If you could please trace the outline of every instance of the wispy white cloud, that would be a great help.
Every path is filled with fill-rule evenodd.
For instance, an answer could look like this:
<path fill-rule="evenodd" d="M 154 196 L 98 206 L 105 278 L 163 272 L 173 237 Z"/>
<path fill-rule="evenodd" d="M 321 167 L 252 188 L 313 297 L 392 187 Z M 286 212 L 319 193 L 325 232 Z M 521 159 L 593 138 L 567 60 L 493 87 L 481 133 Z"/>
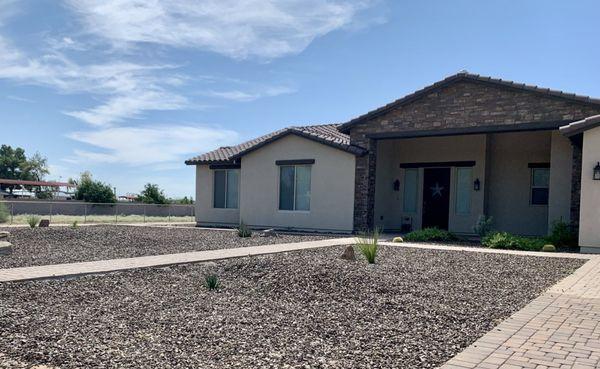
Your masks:
<path fill-rule="evenodd" d="M 6 95 L 5 97 L 10 100 L 22 102 L 33 103 L 34 101 L 34 100 L 18 96 L 14 95 Z"/>
<path fill-rule="evenodd" d="M 129 164 L 127 165 L 157 165 L 157 168 L 171 167 L 170 164 L 177 163 L 180 167 L 182 161 L 186 156 L 212 150 L 224 145 L 231 145 L 239 141 L 239 136 L 237 132 L 229 130 L 211 127 L 184 125 L 160 125 L 149 127 L 116 127 L 68 134 L 68 138 L 97 147 L 96 151 L 80 150 L 75 150 L 75 156 L 66 160 L 75 163 L 91 162 Z"/>
<path fill-rule="evenodd" d="M 180 75 L 167 73 L 177 67 L 170 65 L 145 65 L 120 61 L 114 61 L 101 64 L 81 65 L 59 53 L 49 54 L 36 58 L 27 57 L 0 35 L 0 78 L 13 80 L 21 83 L 53 87 L 63 93 L 88 93 L 105 100 L 99 105 L 85 110 L 71 111 L 65 113 L 93 125 L 104 126 L 135 117 L 147 110 L 175 110 L 189 106 L 188 98 L 172 90 L 173 86 L 179 86 L 185 83 L 185 79 Z"/>
<path fill-rule="evenodd" d="M 301 52 L 316 38 L 350 25 L 356 20 L 358 13 L 374 4 L 375 0 L 203 0 L 174 0 L 167 2 L 152 0 L 64 0 L 81 17 L 88 32 L 108 40 L 116 47 L 126 47 L 138 43 L 152 43 L 178 47 L 192 47 L 214 52 L 238 59 L 253 57 L 270 59 Z"/>
<path fill-rule="evenodd" d="M 250 92 L 243 91 L 239 90 L 215 91 L 210 91 L 206 93 L 206 95 L 218 98 L 235 101 L 244 102 L 253 101 L 265 97 L 272 97 L 281 95 L 286 94 L 291 94 L 297 91 L 293 88 L 280 86 L 282 87 L 268 87 L 258 91 Z"/>

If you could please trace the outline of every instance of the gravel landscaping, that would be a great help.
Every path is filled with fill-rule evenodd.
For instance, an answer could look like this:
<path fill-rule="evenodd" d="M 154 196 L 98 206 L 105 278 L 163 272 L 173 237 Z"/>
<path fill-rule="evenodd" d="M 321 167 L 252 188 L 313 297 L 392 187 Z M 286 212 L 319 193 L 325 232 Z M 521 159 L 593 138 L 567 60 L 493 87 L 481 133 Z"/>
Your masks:
<path fill-rule="evenodd" d="M 0 255 L 0 268 L 5 268 L 99 260 L 185 252 L 296 242 L 317 240 L 326 238 L 325 236 L 307 235 L 287 235 L 281 234 L 277 237 L 261 237 L 255 232 L 251 238 L 239 238 L 236 232 L 229 231 L 158 227 L 124 226 L 103 225 L 99 226 L 84 226 L 74 229 L 69 227 L 31 228 L 1 228 L 11 232 L 9 241 L 13 244 L 13 254 L 5 256 Z"/>
<path fill-rule="evenodd" d="M 446 361 L 553 284 L 583 264 L 581 260 L 451 251 L 382 247 L 376 265 L 368 265 L 362 256 L 355 262 L 339 260 L 344 246 L 165 268 L 152 268 L 61 281 L 55 280 L 0 284 L 0 351 L 6 368 L 42 364 L 66 368 L 431 368 Z M 222 289 L 209 292 L 203 284 L 206 273 L 214 273 L 220 277 Z"/>

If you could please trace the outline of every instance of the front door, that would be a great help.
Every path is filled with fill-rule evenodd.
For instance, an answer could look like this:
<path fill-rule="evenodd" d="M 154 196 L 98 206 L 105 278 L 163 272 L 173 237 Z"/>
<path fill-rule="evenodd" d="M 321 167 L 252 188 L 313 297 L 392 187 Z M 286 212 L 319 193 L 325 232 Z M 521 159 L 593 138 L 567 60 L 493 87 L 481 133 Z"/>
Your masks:
<path fill-rule="evenodd" d="M 448 230 L 449 212 L 450 188 L 450 168 L 424 168 L 422 220 L 422 228 L 435 227 Z"/>

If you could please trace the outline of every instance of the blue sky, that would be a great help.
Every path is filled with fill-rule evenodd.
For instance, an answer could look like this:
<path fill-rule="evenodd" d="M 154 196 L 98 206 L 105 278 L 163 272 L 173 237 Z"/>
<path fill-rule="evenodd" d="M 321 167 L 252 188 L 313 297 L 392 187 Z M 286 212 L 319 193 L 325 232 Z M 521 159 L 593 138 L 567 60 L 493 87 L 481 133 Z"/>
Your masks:
<path fill-rule="evenodd" d="M 597 25 L 600 3 L 594 1 L 461 1 L 309 0 L 268 1 L 264 0 L 176 0 L 165 3 L 153 0 L 35 0 L 26 1 L 0 0 L 0 143 L 24 147 L 29 154 L 38 151 L 49 158 L 52 179 L 66 179 L 88 169 L 96 178 L 116 186 L 119 193 L 138 192 L 146 182 L 158 183 L 171 196 L 193 195 L 194 169 L 183 164 L 186 158 L 291 125 L 343 122 L 465 68 L 470 72 L 600 97 L 600 29 Z"/>

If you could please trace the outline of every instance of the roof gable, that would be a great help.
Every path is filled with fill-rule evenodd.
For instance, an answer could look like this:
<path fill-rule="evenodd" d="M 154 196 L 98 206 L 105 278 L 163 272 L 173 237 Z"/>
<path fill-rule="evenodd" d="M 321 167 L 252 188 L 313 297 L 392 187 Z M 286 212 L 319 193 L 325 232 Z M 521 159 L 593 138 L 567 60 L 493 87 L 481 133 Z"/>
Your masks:
<path fill-rule="evenodd" d="M 431 94 L 453 85 L 466 82 L 477 83 L 497 88 L 506 89 L 537 94 L 541 97 L 559 99 L 570 102 L 595 106 L 600 108 L 600 99 L 591 98 L 588 96 L 578 95 L 557 90 L 553 90 L 531 85 L 489 77 L 482 76 L 465 72 L 460 72 L 412 93 L 381 107 L 353 119 L 339 126 L 341 132 L 348 133 L 351 127 L 355 125 L 383 115 L 391 111 L 413 103 Z"/>
<path fill-rule="evenodd" d="M 254 139 L 235 146 L 222 147 L 217 149 L 190 159 L 185 162 L 187 165 L 232 163 L 239 159 L 243 156 L 264 146 L 272 142 L 289 135 L 295 135 L 356 155 L 361 155 L 365 153 L 364 149 L 355 145 L 351 145 L 349 136 L 339 131 L 337 124 L 328 124 L 326 125 L 320 125 L 293 127 L 285 128 Z"/>

